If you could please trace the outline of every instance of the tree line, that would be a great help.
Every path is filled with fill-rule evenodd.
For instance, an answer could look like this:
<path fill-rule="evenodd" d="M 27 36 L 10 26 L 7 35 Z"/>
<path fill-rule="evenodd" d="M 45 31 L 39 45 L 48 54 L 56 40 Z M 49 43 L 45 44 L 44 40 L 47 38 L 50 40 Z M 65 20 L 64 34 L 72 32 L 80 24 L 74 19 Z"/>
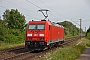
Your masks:
<path fill-rule="evenodd" d="M 12 10 L 6 9 L 6 10 L 3 14 L 2 17 L 3 15 L 3 19 L 0 19 L 0 42 L 11 43 L 19 43 L 24 42 L 25 38 L 24 34 L 25 36 L 25 29 L 26 23 L 25 16 L 16 9 L 10 9 Z"/>

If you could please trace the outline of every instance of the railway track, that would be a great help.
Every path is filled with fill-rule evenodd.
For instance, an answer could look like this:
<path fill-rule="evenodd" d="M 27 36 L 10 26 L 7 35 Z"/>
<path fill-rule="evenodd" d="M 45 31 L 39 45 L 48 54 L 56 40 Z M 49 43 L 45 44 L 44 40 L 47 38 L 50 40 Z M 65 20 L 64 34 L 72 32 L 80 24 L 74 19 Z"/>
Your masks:
<path fill-rule="evenodd" d="M 25 48 L 24 45 L 23 45 L 16 47 L 7 49 L 5 50 L 1 50 L 0 53 L 1 54 L 5 52 L 9 52 L 17 50 L 24 49 Z"/>
<path fill-rule="evenodd" d="M 43 51 L 33 52 L 31 52 L 27 49 L 23 47 L 21 48 L 13 49 L 0 52 L 0 60 L 34 60 L 34 58 L 42 57 L 43 56 L 47 53 L 51 51 L 52 51 L 56 50 L 56 47 Z M 71 43 L 76 41 L 80 39 L 80 37 L 76 37 L 74 38 L 66 39 L 64 43 L 60 45 L 60 47 L 70 45 Z"/>

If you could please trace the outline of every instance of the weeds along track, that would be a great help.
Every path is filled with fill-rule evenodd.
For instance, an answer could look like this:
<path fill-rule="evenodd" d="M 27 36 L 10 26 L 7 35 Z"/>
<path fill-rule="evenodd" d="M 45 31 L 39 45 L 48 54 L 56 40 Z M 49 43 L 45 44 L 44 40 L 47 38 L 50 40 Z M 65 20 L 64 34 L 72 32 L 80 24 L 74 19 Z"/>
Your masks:
<path fill-rule="evenodd" d="M 63 42 L 62 46 L 68 45 L 80 39 L 80 37 L 73 37 L 75 38 L 70 38 L 66 39 L 64 43 Z M 83 37 L 82 36 L 82 38 L 83 38 Z"/>
<path fill-rule="evenodd" d="M 20 47 L 8 50 L 10 49 L 7 50 L 1 51 L 0 52 L 0 60 L 37 60 L 35 59 L 43 56 L 44 56 L 48 53 L 52 51 L 55 51 L 56 49 L 56 47 L 43 51 L 33 52 L 31 52 L 27 49 L 23 47 L 25 46 L 21 47 Z M 80 39 L 80 37 L 73 37 L 75 38 L 70 38 L 66 39 L 64 43 L 59 46 L 61 47 L 66 46 L 72 44 L 72 42 L 76 41 Z M 82 38 L 83 38 L 83 37 L 82 36 Z"/>
<path fill-rule="evenodd" d="M 25 48 L 24 45 L 23 45 L 16 47 L 7 49 L 5 50 L 1 50 L 0 52 L 0 56 L 2 53 L 9 52 L 17 50 L 24 49 Z"/>

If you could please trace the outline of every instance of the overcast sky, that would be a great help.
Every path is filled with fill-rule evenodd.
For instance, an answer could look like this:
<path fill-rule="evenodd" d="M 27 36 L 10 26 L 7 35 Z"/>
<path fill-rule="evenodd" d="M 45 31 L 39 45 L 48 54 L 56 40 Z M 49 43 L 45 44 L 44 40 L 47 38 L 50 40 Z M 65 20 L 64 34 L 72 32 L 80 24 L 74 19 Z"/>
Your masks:
<path fill-rule="evenodd" d="M 49 16 L 50 17 L 46 18 L 54 22 L 59 22 L 66 21 L 64 20 L 70 21 L 75 25 L 78 27 L 79 27 L 80 21 L 79 19 L 82 19 L 82 29 L 85 30 L 85 26 L 87 29 L 90 25 L 90 0 L 0 0 L 0 16 L 2 16 L 4 11 L 7 9 L 18 9 L 18 11 L 24 15 L 25 15 L 26 19 L 27 22 L 33 19 L 34 20 L 40 20 L 44 18 L 42 14 L 40 14 L 42 13 L 37 11 L 40 9 L 47 9 L 51 11 L 48 12 Z"/>

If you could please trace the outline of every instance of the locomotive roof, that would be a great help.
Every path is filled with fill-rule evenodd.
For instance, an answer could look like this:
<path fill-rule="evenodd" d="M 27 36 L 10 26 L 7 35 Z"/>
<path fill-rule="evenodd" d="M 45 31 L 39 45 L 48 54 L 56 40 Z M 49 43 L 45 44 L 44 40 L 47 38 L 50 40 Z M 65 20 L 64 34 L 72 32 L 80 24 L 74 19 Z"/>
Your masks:
<path fill-rule="evenodd" d="M 30 24 L 31 22 L 34 23 L 32 22 L 36 23 L 34 22 L 39 23 L 49 23 L 47 24 L 52 25 L 50 21 L 45 20 L 37 21 L 31 20 L 33 21 L 29 21 Z"/>
<path fill-rule="evenodd" d="M 56 22 L 52 22 L 48 20 L 45 20 L 37 21 L 31 20 L 33 21 L 29 21 L 30 24 L 30 22 L 34 23 L 32 22 L 41 23 L 46 23 L 46 22 L 50 25 L 51 25 L 64 28 L 63 26 L 55 23 Z"/>

